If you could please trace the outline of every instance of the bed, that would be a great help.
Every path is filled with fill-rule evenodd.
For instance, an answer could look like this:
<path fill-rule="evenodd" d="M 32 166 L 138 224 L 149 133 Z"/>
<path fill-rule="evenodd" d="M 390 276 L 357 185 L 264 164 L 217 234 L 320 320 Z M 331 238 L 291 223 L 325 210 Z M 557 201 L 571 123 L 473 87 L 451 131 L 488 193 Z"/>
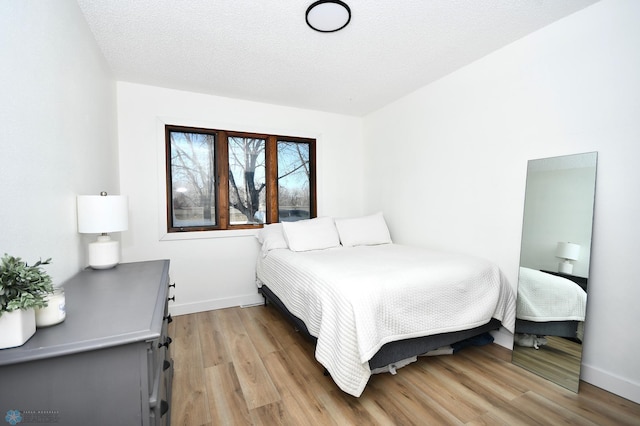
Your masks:
<path fill-rule="evenodd" d="M 361 395 L 374 369 L 401 362 L 406 359 L 502 326 L 513 333 L 515 320 L 515 294 L 497 266 L 485 260 L 465 255 L 447 253 L 400 245 L 392 243 L 381 213 L 361 218 L 341 219 L 323 218 L 264 226 L 259 237 L 262 247 L 257 263 L 257 284 L 262 294 L 291 318 L 299 329 L 316 339 L 315 357 L 343 391 L 357 397 Z"/>
<path fill-rule="evenodd" d="M 521 267 L 519 275 L 516 322 L 515 326 L 516 336 L 516 344 L 521 341 L 528 347 L 530 339 L 520 335 L 546 336 L 556 336 L 582 340 L 584 317 L 585 319 L 587 294 L 579 285 L 568 279 L 531 268 Z"/>

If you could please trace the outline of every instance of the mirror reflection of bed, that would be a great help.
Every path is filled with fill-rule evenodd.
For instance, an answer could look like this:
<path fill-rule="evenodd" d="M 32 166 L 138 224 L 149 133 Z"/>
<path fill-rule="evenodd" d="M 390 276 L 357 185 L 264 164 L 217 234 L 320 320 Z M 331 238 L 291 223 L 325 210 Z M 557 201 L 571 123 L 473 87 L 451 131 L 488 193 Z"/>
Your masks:
<path fill-rule="evenodd" d="M 547 272 L 520 267 L 515 342 L 519 347 L 513 356 L 514 362 L 530 367 L 534 365 L 538 373 L 569 389 L 578 389 L 579 377 L 587 299 L 586 280 L 575 276 L 575 281 L 562 274 Z"/>
<path fill-rule="evenodd" d="M 573 391 L 578 392 L 587 302 L 587 294 L 595 188 L 597 152 L 529 161 L 528 166 L 518 287 L 516 320 L 513 356 L 514 363 Z"/>

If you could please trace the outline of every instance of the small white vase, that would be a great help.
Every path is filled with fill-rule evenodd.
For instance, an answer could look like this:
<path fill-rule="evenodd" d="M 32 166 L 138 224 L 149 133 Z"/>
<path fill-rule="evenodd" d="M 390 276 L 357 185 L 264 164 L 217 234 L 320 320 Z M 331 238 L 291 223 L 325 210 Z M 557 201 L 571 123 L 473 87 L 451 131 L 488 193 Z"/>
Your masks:
<path fill-rule="evenodd" d="M 54 290 L 53 294 L 47 295 L 47 306 L 43 308 L 35 308 L 36 328 L 45 327 L 57 324 L 65 320 L 66 314 L 65 297 L 64 288 L 59 287 Z"/>
<path fill-rule="evenodd" d="M 16 347 L 23 345 L 36 331 L 36 327 L 35 310 L 32 308 L 24 310 L 16 310 L 9 312 L 4 312 L 0 318 L 0 349 Z"/>

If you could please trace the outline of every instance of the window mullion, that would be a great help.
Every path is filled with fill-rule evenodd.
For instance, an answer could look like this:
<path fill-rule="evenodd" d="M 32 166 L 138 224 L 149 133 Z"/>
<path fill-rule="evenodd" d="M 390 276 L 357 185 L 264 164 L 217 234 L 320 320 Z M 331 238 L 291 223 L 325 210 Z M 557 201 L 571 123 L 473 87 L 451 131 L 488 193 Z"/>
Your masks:
<path fill-rule="evenodd" d="M 278 181 L 277 140 L 277 136 L 268 136 L 266 144 L 266 199 L 267 223 L 275 223 L 279 221 L 278 208 Z"/>
<path fill-rule="evenodd" d="M 216 213 L 220 229 L 229 229 L 229 168 L 228 145 L 228 137 L 227 132 L 221 131 L 218 134 L 216 150 L 218 154 L 216 157 L 216 163 L 217 174 L 216 178 L 217 198 L 217 206 Z"/>
<path fill-rule="evenodd" d="M 309 157 L 310 161 L 309 168 L 310 166 L 310 216 L 313 218 L 317 217 L 317 197 L 316 164 L 316 144 L 315 140 L 311 140 L 313 141 L 309 141 L 310 153 Z"/>

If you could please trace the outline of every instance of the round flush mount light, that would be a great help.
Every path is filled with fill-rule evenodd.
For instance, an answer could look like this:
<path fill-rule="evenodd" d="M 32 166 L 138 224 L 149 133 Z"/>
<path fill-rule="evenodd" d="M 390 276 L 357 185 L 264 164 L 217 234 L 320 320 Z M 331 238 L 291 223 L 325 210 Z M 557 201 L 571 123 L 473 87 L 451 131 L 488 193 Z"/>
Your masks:
<path fill-rule="evenodd" d="M 351 17 L 351 11 L 348 5 L 342 1 L 338 0 L 320 0 L 311 4 L 306 11 L 306 21 L 310 28 L 320 32 L 333 32 L 338 31 L 344 28 L 349 24 Z"/>

